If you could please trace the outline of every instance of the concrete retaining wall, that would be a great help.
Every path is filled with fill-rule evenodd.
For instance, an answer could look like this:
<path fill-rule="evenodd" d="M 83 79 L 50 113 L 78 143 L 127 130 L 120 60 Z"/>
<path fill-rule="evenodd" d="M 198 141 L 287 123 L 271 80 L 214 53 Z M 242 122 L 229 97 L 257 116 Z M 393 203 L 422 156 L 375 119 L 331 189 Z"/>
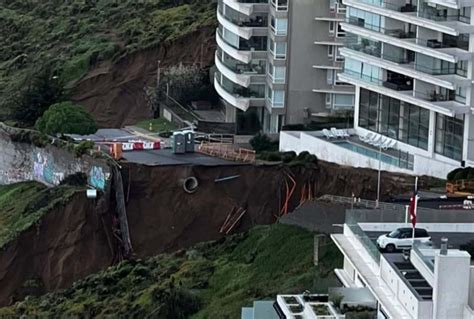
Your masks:
<path fill-rule="evenodd" d="M 103 190 L 105 187 L 110 177 L 110 171 L 108 165 L 102 160 L 96 159 L 86 155 L 78 158 L 73 154 L 64 149 L 51 145 L 41 148 L 27 142 L 13 142 L 11 138 L 12 134 L 17 134 L 21 130 L 8 127 L 0 123 L 0 185 L 4 185 L 27 181 L 37 181 L 50 186 L 58 185 L 66 176 L 79 172 L 85 173 L 88 177 L 88 183 L 95 188 Z"/>

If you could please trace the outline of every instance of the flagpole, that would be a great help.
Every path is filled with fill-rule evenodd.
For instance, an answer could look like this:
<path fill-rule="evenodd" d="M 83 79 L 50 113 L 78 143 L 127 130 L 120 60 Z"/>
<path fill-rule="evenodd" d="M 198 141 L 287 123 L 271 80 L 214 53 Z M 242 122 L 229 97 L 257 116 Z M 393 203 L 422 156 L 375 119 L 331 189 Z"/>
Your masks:
<path fill-rule="evenodd" d="M 416 177 L 415 180 L 415 186 L 414 203 L 414 207 L 415 217 L 417 214 L 416 215 L 417 206 L 417 196 L 418 198 L 417 191 L 418 177 Z M 412 222 L 412 247 L 413 247 L 415 239 L 415 226 Z"/>

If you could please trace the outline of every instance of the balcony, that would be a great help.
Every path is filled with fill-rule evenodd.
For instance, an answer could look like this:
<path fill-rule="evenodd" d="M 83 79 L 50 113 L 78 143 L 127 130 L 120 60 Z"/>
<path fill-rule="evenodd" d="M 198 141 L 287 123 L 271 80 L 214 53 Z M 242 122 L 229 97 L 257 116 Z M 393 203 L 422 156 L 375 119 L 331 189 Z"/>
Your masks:
<path fill-rule="evenodd" d="M 453 63 L 464 60 L 468 60 L 473 57 L 473 53 L 466 50 L 466 41 L 457 41 L 452 38 L 448 38 L 446 35 L 442 41 L 438 39 L 424 39 L 416 36 L 415 32 L 409 31 L 402 29 L 387 29 L 365 23 L 362 19 L 348 19 L 345 23 L 341 23 L 342 28 L 347 32 L 355 34 L 372 41 L 381 42 L 385 43 L 440 59 Z"/>
<path fill-rule="evenodd" d="M 437 9 L 427 5 L 421 7 L 408 3 L 404 0 L 364 0 L 360 1 L 356 0 L 346 0 L 345 3 L 349 6 L 404 22 L 453 35 L 457 35 L 461 33 L 470 33 L 474 32 L 474 26 L 470 25 L 470 18 L 460 13 L 447 15 L 447 9 Z M 439 5 L 443 8 L 447 7 L 442 0 Z"/>
<path fill-rule="evenodd" d="M 391 50 L 383 49 L 390 53 L 382 53 L 380 46 L 375 43 L 363 42 L 357 43 L 348 43 L 344 48 L 340 49 L 340 54 L 345 57 L 361 61 L 387 70 L 391 70 L 409 77 L 451 90 L 455 90 L 460 87 L 470 87 L 472 81 L 467 79 L 465 71 L 457 69 L 455 63 L 451 67 L 437 68 L 432 65 L 438 65 L 435 61 L 431 64 L 416 62 L 415 53 L 406 50 L 400 51 L 396 54 Z"/>
<path fill-rule="evenodd" d="M 240 110 L 245 111 L 251 106 L 265 106 L 265 86 L 261 84 L 261 89 L 255 86 L 251 85 L 247 88 L 241 86 L 234 83 L 218 72 L 217 71 L 214 80 L 214 86 L 218 94 L 227 102 Z M 222 82 L 219 80 L 222 75 Z"/>
<path fill-rule="evenodd" d="M 223 3 L 235 10 L 239 12 L 248 16 L 250 16 L 255 12 L 268 12 L 269 10 L 268 0 L 223 0 Z"/>
<path fill-rule="evenodd" d="M 257 62 L 253 61 L 248 64 L 241 63 L 240 61 L 236 60 L 222 52 L 219 49 L 215 56 L 215 62 L 217 69 L 229 79 L 233 82 L 240 85 L 244 87 L 248 87 L 252 81 L 252 78 L 258 76 L 264 78 L 266 74 L 266 61 L 259 61 Z"/>
<path fill-rule="evenodd" d="M 223 12 L 223 9 L 220 5 L 218 8 L 217 16 L 219 23 L 232 32 L 245 39 L 248 40 L 253 36 L 261 36 L 267 34 L 268 19 L 266 15 L 257 15 L 247 16 L 240 13 L 228 7 L 226 13 Z"/>
<path fill-rule="evenodd" d="M 458 114 L 465 114 L 469 112 L 469 107 L 455 100 L 455 97 L 451 94 L 430 94 L 435 91 L 419 90 L 415 91 L 413 85 L 413 81 L 407 77 L 392 77 L 385 80 L 373 77 L 346 69 L 344 72 L 339 74 L 339 79 L 342 81 L 397 99 L 452 117 Z"/>

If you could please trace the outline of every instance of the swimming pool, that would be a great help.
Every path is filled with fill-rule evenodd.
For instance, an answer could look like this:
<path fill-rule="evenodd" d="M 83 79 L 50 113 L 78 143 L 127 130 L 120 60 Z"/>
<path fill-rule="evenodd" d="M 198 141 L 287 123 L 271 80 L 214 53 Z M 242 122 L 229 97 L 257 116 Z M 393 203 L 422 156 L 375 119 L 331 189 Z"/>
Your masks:
<path fill-rule="evenodd" d="M 339 142 L 334 142 L 334 144 L 366 156 L 379 160 L 379 156 L 381 155 L 380 160 L 384 163 L 402 168 L 413 169 L 413 163 L 410 163 L 409 160 L 403 159 L 385 154 L 384 153 L 380 154 L 379 151 L 375 150 L 356 144 L 346 141 L 337 141 Z"/>

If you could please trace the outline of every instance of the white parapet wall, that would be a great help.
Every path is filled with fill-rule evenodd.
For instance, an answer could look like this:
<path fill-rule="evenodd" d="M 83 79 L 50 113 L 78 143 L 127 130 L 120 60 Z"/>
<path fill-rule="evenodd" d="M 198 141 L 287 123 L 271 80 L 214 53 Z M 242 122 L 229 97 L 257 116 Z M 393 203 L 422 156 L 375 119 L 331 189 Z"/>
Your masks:
<path fill-rule="evenodd" d="M 281 152 L 292 151 L 299 153 L 303 151 L 307 151 L 315 155 L 321 160 L 347 166 L 369 168 L 378 170 L 379 166 L 379 160 L 345 148 L 325 139 L 320 132 L 281 131 L 280 136 L 279 148 Z M 448 172 L 459 167 L 459 165 L 424 156 L 418 154 L 414 154 L 414 170 L 409 170 L 383 162 L 381 164 L 381 170 L 396 173 L 403 173 L 418 176 L 425 175 L 445 179 Z"/>

